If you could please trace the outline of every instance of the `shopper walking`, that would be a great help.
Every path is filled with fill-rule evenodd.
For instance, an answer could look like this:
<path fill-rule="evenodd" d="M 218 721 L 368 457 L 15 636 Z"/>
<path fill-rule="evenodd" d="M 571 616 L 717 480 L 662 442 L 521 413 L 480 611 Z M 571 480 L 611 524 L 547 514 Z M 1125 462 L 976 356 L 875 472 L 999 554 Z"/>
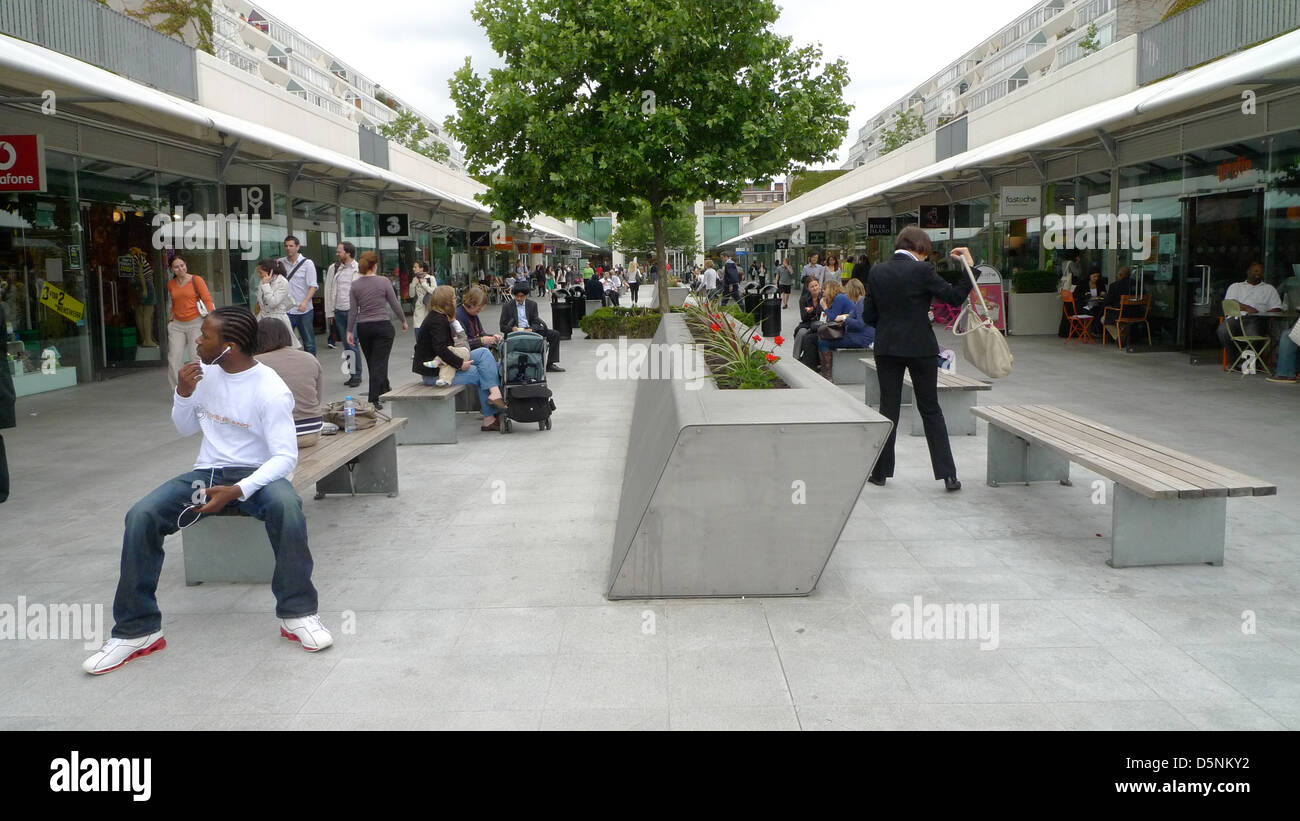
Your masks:
<path fill-rule="evenodd" d="M 4 351 L 0 361 L 0 430 L 16 427 L 16 391 L 11 372 L 8 353 Z M 10 480 L 3 436 L 0 434 L 0 504 L 7 500 L 10 490 Z M 7 323 L 9 319 L 4 301 L 0 301 L 0 341 L 7 341 Z"/>
<path fill-rule="evenodd" d="M 378 409 L 382 409 L 381 396 L 390 390 L 388 378 L 388 362 L 395 334 L 387 312 L 390 307 L 402 321 L 402 331 L 409 330 L 403 310 L 390 281 L 386 277 L 378 276 L 378 256 L 372 251 L 365 251 L 358 260 L 359 277 L 352 285 L 351 297 L 354 308 L 350 311 L 347 339 L 349 345 L 358 344 L 364 356 L 369 375 L 368 399 Z"/>
<path fill-rule="evenodd" d="M 904 372 L 909 373 L 915 399 L 923 423 L 935 479 L 943 479 L 947 491 L 961 490 L 937 393 L 939 347 L 927 314 L 935 297 L 954 306 L 962 305 L 971 288 L 968 277 L 958 285 L 948 285 L 927 260 L 932 248 L 928 234 L 917 226 L 908 226 L 896 237 L 894 258 L 876 265 L 870 273 L 863 313 L 866 323 L 875 328 L 874 352 L 881 397 L 881 413 L 894 424 L 868 480 L 882 487 L 894 473 L 896 429 L 899 421 Z M 967 248 L 958 247 L 950 253 L 973 267 L 973 260 Z"/>
<path fill-rule="evenodd" d="M 626 281 L 630 291 L 630 299 L 633 306 L 637 305 L 639 289 L 642 278 L 639 263 L 633 262 L 628 269 L 626 277 Z"/>
<path fill-rule="evenodd" d="M 324 298 L 324 308 L 327 319 L 332 328 L 336 330 L 345 347 L 344 357 L 349 367 L 349 378 L 344 384 L 348 387 L 360 386 L 361 379 L 361 350 L 355 343 L 348 343 L 346 338 L 352 306 L 351 287 L 359 275 L 355 255 L 356 249 L 352 242 L 343 241 L 336 246 L 336 262 L 331 265 L 326 280 L 326 288 Z"/>
<path fill-rule="evenodd" d="M 285 264 L 286 276 L 290 285 L 290 292 L 295 304 L 288 312 L 292 326 L 296 329 L 301 337 L 303 349 L 312 354 L 316 355 L 313 298 L 318 288 L 318 277 L 314 262 L 300 254 L 300 243 L 294 235 L 285 237 L 284 246 L 287 255 L 280 260 Z"/>
<path fill-rule="evenodd" d="M 171 260 L 170 269 L 173 275 L 167 284 L 171 305 L 168 327 L 168 376 L 173 393 L 178 385 L 178 373 L 187 359 L 191 362 L 197 361 L 197 343 L 201 330 L 203 317 L 215 309 L 206 283 L 202 277 L 189 272 L 184 258 L 178 255 Z"/>

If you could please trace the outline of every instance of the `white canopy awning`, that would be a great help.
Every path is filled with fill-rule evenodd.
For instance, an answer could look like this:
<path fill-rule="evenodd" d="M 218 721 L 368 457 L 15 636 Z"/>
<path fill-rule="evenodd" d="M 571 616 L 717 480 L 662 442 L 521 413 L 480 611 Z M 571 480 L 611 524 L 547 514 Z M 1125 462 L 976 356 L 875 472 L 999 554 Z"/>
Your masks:
<path fill-rule="evenodd" d="M 1110 124 L 1141 115 L 1186 99 L 1235 85 L 1256 82 L 1274 72 L 1300 66 L 1300 29 L 1260 45 L 1110 100 L 1105 101 L 1002 138 L 879 184 L 863 188 L 826 203 L 800 209 L 797 199 L 754 220 L 758 225 L 721 244 L 729 244 L 777 231 L 799 222 L 833 212 L 909 184 L 937 178 L 947 173 L 980 167 L 993 161 L 1049 145 L 1058 145 L 1065 139 L 1091 133 Z"/>
<path fill-rule="evenodd" d="M 133 81 L 56 51 L 0 34 L 0 70 L 35 76 L 47 82 L 76 89 L 117 102 L 139 107 L 235 137 L 261 144 L 306 162 L 323 164 L 357 177 L 367 178 L 426 195 L 443 203 L 452 203 L 472 213 L 487 216 L 491 210 L 475 200 L 433 187 L 341 153 L 321 147 L 299 137 L 183 99 Z M 596 248 L 592 243 L 534 224 L 534 229 L 567 241 Z"/>

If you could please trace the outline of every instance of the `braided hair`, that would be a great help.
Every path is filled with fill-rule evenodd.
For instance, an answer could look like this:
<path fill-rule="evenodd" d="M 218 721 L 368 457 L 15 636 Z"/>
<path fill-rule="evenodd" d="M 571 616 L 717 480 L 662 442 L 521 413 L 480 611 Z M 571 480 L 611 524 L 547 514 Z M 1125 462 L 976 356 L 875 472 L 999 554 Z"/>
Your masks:
<path fill-rule="evenodd" d="M 242 306 L 233 305 L 216 308 L 211 314 L 221 322 L 221 336 L 227 341 L 238 345 L 242 353 L 251 356 L 257 351 L 258 337 L 257 319 L 250 310 Z"/>

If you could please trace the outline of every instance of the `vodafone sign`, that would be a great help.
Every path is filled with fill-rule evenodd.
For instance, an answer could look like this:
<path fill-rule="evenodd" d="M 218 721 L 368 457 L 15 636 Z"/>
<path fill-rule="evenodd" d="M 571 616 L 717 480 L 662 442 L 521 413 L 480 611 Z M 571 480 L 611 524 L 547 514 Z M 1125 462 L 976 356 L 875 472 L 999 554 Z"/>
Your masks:
<path fill-rule="evenodd" d="M 46 180 L 43 147 L 39 135 L 0 135 L 0 192 L 35 191 L 42 192 L 46 190 Z"/>

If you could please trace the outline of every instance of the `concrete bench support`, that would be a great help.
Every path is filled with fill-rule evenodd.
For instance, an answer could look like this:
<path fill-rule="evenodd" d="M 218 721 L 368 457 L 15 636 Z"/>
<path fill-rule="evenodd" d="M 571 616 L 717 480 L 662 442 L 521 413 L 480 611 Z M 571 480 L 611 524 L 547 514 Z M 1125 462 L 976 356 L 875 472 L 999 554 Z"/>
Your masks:
<path fill-rule="evenodd" d="M 1070 462 L 1066 456 L 1047 448 L 1039 447 L 999 427 L 990 424 L 987 447 L 987 484 L 993 488 L 1005 484 L 1026 484 L 1037 481 L 1057 481 L 1068 486 Z"/>
<path fill-rule="evenodd" d="M 1226 529 L 1227 496 L 1180 499 L 1150 499 L 1116 483 L 1112 500 L 1112 558 L 1106 563 L 1115 568 L 1169 564 L 1206 563 L 1216 566 L 1223 565 Z"/>

